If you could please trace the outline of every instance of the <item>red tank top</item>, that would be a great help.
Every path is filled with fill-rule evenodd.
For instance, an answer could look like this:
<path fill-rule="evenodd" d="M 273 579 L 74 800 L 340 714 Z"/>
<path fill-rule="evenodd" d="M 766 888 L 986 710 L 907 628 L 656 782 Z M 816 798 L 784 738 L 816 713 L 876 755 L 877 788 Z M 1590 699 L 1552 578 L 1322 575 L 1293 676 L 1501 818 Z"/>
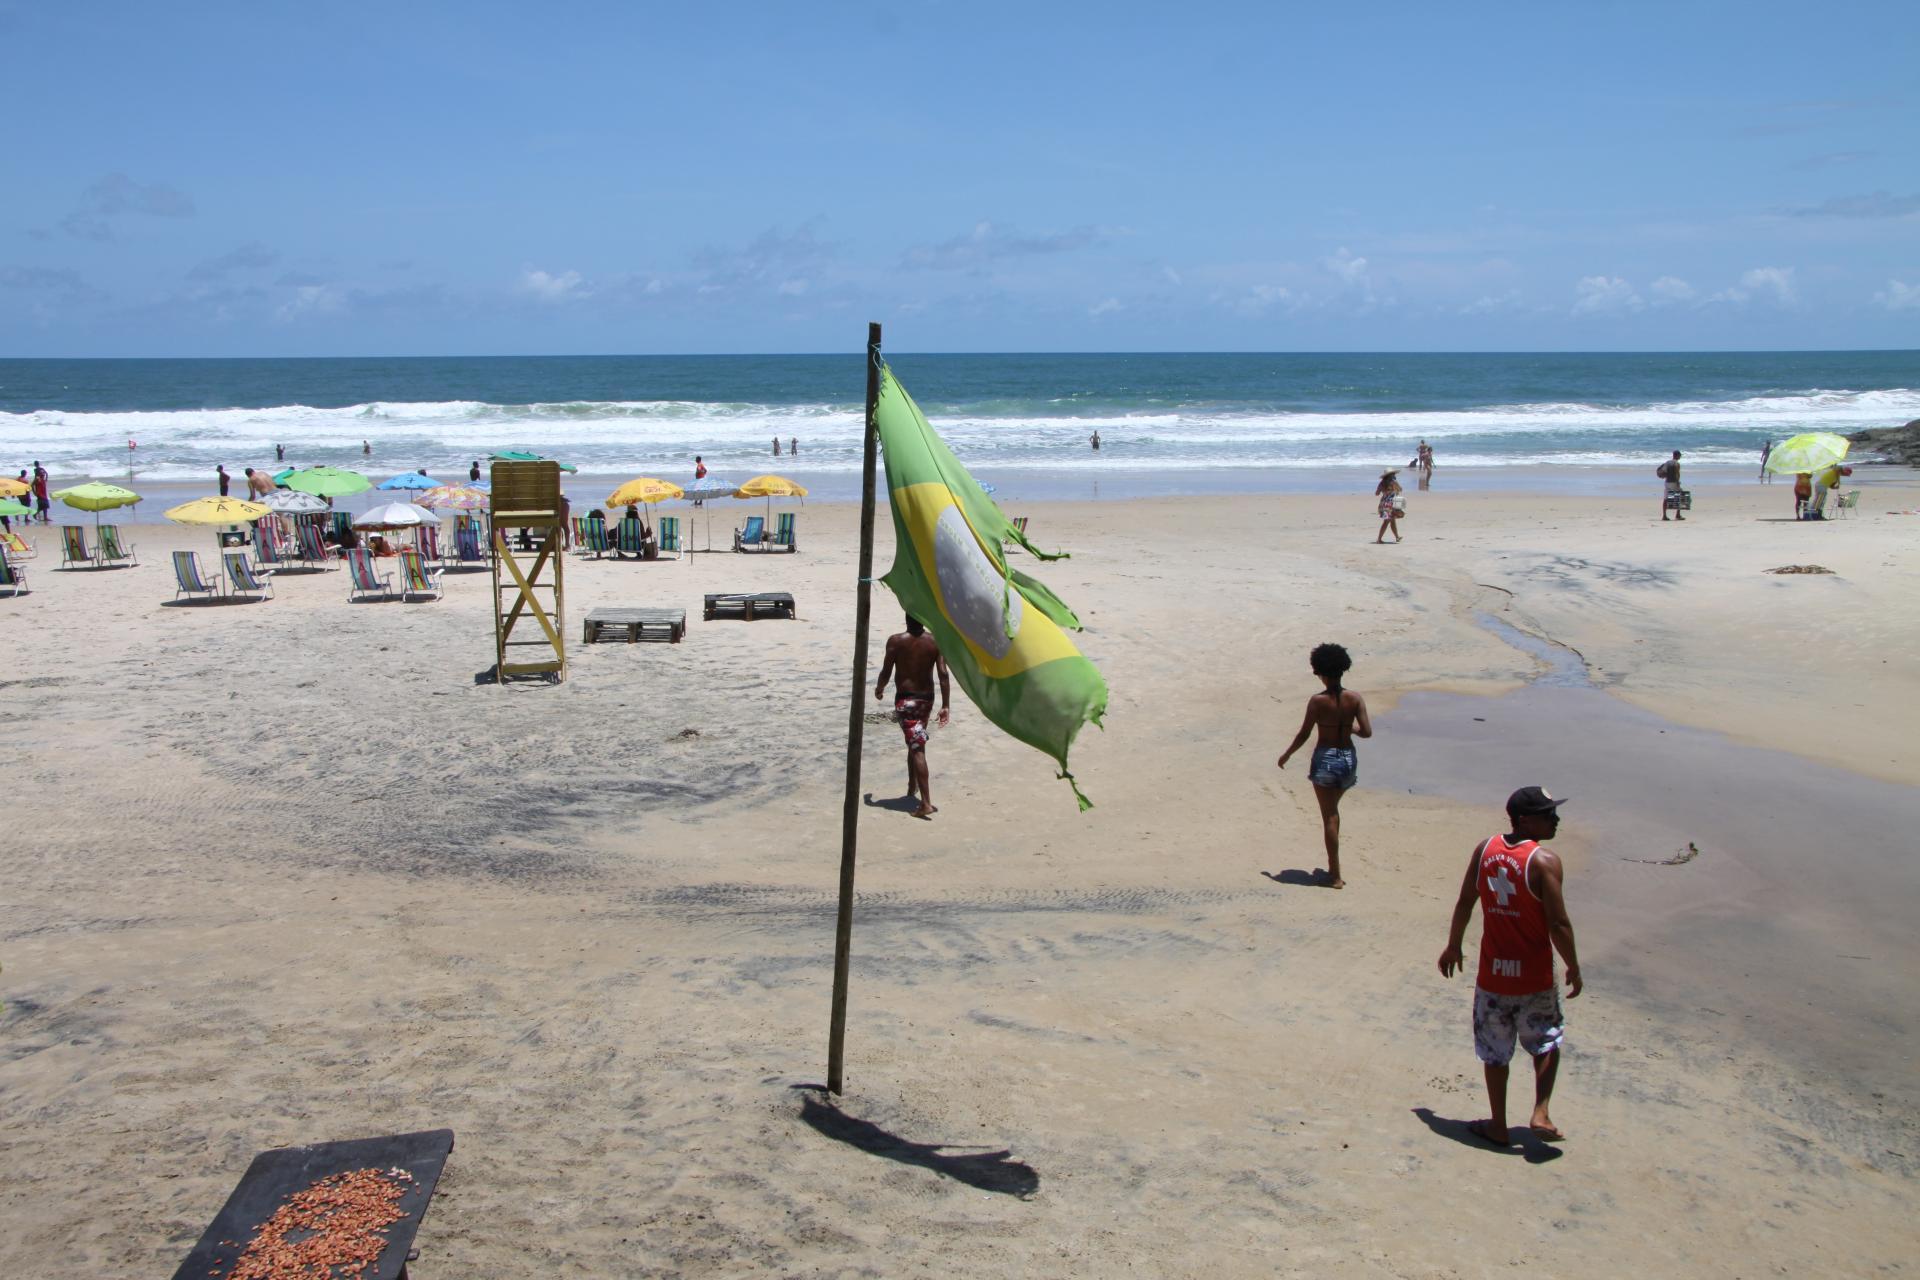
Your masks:
<path fill-rule="evenodd" d="M 1551 945 L 1544 906 L 1528 885 L 1528 870 L 1538 842 L 1526 839 L 1510 846 L 1503 835 L 1489 837 L 1479 859 L 1477 889 L 1484 919 L 1477 984 L 1491 993 L 1510 995 L 1528 994 L 1552 988 L 1554 982 Z"/>

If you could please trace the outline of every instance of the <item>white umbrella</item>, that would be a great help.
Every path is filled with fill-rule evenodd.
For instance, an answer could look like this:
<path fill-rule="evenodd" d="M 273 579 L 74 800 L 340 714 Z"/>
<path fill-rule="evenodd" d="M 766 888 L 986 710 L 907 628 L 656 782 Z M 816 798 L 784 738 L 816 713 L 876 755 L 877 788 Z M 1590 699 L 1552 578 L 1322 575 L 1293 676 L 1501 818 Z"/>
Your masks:
<path fill-rule="evenodd" d="M 290 489 L 278 489 L 272 494 L 261 501 L 275 513 L 293 515 L 320 513 L 329 510 L 326 501 L 312 494 Z"/>
<path fill-rule="evenodd" d="M 361 529 L 384 529 L 411 528 L 427 524 L 438 525 L 441 519 L 433 512 L 411 503 L 387 503 L 371 509 L 353 522 L 353 527 Z"/>
<path fill-rule="evenodd" d="M 703 504 L 722 498 L 733 498 L 740 484 L 713 475 L 709 475 L 686 487 L 682 499 Z M 711 551 L 711 507 L 707 507 L 706 534 L 706 550 Z"/>

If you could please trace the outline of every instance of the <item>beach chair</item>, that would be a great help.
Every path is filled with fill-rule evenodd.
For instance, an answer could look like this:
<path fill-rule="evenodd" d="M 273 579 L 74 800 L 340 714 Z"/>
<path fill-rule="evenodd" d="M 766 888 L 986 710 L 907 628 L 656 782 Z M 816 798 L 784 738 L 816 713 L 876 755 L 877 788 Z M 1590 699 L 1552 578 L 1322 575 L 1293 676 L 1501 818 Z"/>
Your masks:
<path fill-rule="evenodd" d="M 585 529 L 586 517 L 576 516 L 570 518 L 572 533 L 573 548 L 584 553 L 586 537 Z"/>
<path fill-rule="evenodd" d="M 349 602 L 376 596 L 390 600 L 394 595 L 391 575 L 380 575 L 375 570 L 371 552 L 364 548 L 353 548 L 348 551 L 346 558 L 350 576 Z"/>
<path fill-rule="evenodd" d="M 61 568 L 81 566 L 97 567 L 98 563 L 86 541 L 84 527 L 76 525 L 62 525 L 61 529 L 63 558 Z"/>
<path fill-rule="evenodd" d="M 317 522 L 303 521 L 297 526 L 299 557 L 304 564 L 316 566 L 322 569 L 331 569 L 335 567 L 333 559 L 325 543 L 321 526 Z"/>
<path fill-rule="evenodd" d="M 644 558 L 646 550 L 646 539 L 643 532 L 644 525 L 637 516 L 629 516 L 621 520 L 615 532 L 615 543 L 614 548 L 617 554 L 634 556 L 636 558 Z"/>
<path fill-rule="evenodd" d="M 422 560 L 436 564 L 442 559 L 438 539 L 438 528 L 431 525 L 421 525 L 415 529 L 416 548 Z"/>
<path fill-rule="evenodd" d="M 456 524 L 455 537 L 455 563 L 463 565 L 488 563 L 488 557 L 481 544 L 477 522 L 469 518 L 463 518 Z"/>
<path fill-rule="evenodd" d="M 13 560 L 4 550 L 0 550 L 0 590 L 5 590 L 11 595 L 18 595 L 28 590 L 25 584 L 25 569 Z"/>
<path fill-rule="evenodd" d="M 747 519 L 744 529 L 735 529 L 734 534 L 734 550 L 738 552 L 743 551 L 757 551 L 761 549 L 765 534 L 763 517 L 753 516 Z"/>
<path fill-rule="evenodd" d="M 1835 512 L 1836 518 L 1846 516 L 1849 512 L 1856 512 L 1861 491 L 1856 489 L 1835 496 Z"/>
<path fill-rule="evenodd" d="M 683 550 L 680 531 L 680 519 L 676 516 L 660 516 L 656 528 L 659 555 L 671 553 L 676 559 L 680 558 Z"/>
<path fill-rule="evenodd" d="M 343 542 L 351 527 L 351 518 L 349 513 L 341 511 L 333 511 L 329 513 L 329 522 L 328 540 L 337 545 Z"/>
<path fill-rule="evenodd" d="M 123 563 L 137 565 L 138 561 L 132 543 L 123 540 L 118 525 L 100 525 L 99 530 L 98 558 L 101 564 Z"/>
<path fill-rule="evenodd" d="M 418 595 L 437 599 L 443 596 L 441 573 L 429 568 L 422 553 L 413 549 L 402 549 L 399 554 L 402 577 L 402 599 Z"/>
<path fill-rule="evenodd" d="M 247 553 L 243 550 L 232 550 L 224 553 L 224 557 L 230 591 L 233 595 L 249 595 L 270 600 L 273 595 L 271 570 L 258 570 L 249 563 Z"/>
<path fill-rule="evenodd" d="M 175 600 L 184 594 L 191 599 L 203 595 L 212 598 L 222 595 L 220 575 L 207 575 L 202 572 L 196 551 L 175 551 L 172 555 L 177 584 Z"/>
<path fill-rule="evenodd" d="M 1029 517 L 1025 516 L 1011 518 L 1011 523 L 1022 536 L 1026 534 Z"/>
<path fill-rule="evenodd" d="M 797 552 L 796 525 L 795 513 L 783 511 L 776 516 L 776 528 L 771 540 L 772 546 L 788 552 Z"/>
<path fill-rule="evenodd" d="M 589 517 L 584 520 L 579 547 L 583 553 L 591 553 L 595 559 L 603 558 L 610 548 L 609 534 L 603 518 Z"/>
<path fill-rule="evenodd" d="M 9 531 L 0 531 L 0 552 L 16 561 L 34 558 L 37 554 L 37 549 L 17 532 Z"/>

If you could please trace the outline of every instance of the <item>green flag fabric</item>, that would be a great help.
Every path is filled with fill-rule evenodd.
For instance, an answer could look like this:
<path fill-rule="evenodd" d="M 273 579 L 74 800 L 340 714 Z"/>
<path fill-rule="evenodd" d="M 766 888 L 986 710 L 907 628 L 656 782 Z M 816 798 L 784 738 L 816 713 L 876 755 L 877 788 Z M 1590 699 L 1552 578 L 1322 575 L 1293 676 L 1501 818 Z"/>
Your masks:
<path fill-rule="evenodd" d="M 1092 807 L 1067 770 L 1068 750 L 1084 723 L 1099 724 L 1107 706 L 1108 690 L 1097 668 L 1078 651 L 1063 629 L 1081 629 L 1074 612 L 1040 582 L 1007 566 L 1004 546 L 1013 541 L 1044 561 L 1062 558 L 1062 553 L 1042 553 L 1019 531 L 958 461 L 890 371 L 882 363 L 876 414 L 896 538 L 896 561 L 883 579 L 907 612 L 928 626 L 960 687 L 986 717 L 1005 732 L 1055 758 L 1084 810 Z"/>

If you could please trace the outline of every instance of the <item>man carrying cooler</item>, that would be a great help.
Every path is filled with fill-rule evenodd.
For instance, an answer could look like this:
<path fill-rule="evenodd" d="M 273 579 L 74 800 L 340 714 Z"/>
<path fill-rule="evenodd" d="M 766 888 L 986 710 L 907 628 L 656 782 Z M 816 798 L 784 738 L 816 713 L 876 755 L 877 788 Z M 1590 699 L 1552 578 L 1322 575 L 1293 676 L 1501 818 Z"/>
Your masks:
<path fill-rule="evenodd" d="M 1539 843 L 1557 832 L 1559 801 L 1537 786 L 1516 790 L 1507 801 L 1510 834 L 1489 836 L 1474 849 L 1454 910 L 1447 947 L 1439 958 L 1439 971 L 1448 978 L 1463 965 L 1462 943 L 1477 898 L 1483 914 L 1483 928 L 1473 1012 L 1475 1050 L 1483 1064 L 1492 1117 L 1469 1125 L 1473 1134 L 1500 1148 L 1512 1145 L 1505 1112 L 1509 1065 L 1516 1042 L 1532 1057 L 1536 1089 L 1529 1127 L 1540 1140 L 1555 1141 L 1565 1136 L 1553 1125 L 1548 1111 L 1565 1030 L 1559 996 L 1554 980 L 1552 954 L 1557 948 L 1565 964 L 1568 999 L 1579 996 L 1582 984 L 1572 925 L 1563 898 L 1563 867 L 1558 857 Z"/>

